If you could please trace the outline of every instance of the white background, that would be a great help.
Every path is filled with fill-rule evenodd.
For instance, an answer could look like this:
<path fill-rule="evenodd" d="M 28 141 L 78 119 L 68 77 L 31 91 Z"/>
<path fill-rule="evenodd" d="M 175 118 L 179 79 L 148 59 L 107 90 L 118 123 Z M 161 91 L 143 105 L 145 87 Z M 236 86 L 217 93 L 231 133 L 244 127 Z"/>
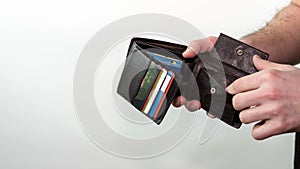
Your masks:
<path fill-rule="evenodd" d="M 259 28 L 276 13 L 276 11 L 288 3 L 288 0 L 229 0 L 225 1 L 209 0 L 187 0 L 183 1 L 165 0 L 152 0 L 148 1 L 134 0 L 112 0 L 108 1 L 76 0 L 54 0 L 50 1 L 32 0 L 23 1 L 19 0 L 0 0 L 0 79 L 0 168 L 11 169 L 23 168 L 40 169 L 48 168 L 65 169 L 128 168 L 134 169 L 141 168 L 194 168 L 208 169 L 231 168 L 235 169 L 246 168 L 267 169 L 292 168 L 294 148 L 294 134 L 288 134 L 271 138 L 264 141 L 256 141 L 250 136 L 251 126 L 243 126 L 239 131 L 222 124 L 212 138 L 205 145 L 198 145 L 195 141 L 200 134 L 193 130 L 188 138 L 172 151 L 159 157 L 145 160 L 133 160 L 116 157 L 101 150 L 90 141 L 81 129 L 74 110 L 72 92 L 73 75 L 77 60 L 83 47 L 92 36 L 105 25 L 123 17 L 134 14 L 150 12 L 167 14 L 175 16 L 190 22 L 206 35 L 217 35 L 221 32 L 238 38 Z M 198 124 L 202 123 L 204 118 L 198 118 Z"/>

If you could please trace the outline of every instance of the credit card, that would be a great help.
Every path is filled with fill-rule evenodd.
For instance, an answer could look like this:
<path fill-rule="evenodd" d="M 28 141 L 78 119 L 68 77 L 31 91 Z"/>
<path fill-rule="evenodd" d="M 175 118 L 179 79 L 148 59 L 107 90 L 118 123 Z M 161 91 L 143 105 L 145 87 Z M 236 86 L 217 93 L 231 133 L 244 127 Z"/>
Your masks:
<path fill-rule="evenodd" d="M 158 93 L 150 110 L 149 115 L 151 117 L 156 118 L 157 115 L 164 101 L 166 96 L 175 76 L 173 72 L 169 71 L 168 71 L 167 75 Z"/>
<path fill-rule="evenodd" d="M 149 111 L 159 91 L 163 83 L 165 78 L 166 78 L 167 72 L 165 69 L 162 69 L 159 74 L 153 87 L 146 101 L 144 107 L 143 105 L 142 112 L 145 112 L 143 113 L 148 114 Z"/>
<path fill-rule="evenodd" d="M 167 66 L 167 67 L 175 72 L 180 73 L 180 72 L 182 65 L 182 61 L 172 58 L 165 56 L 155 53 L 147 51 L 148 54 L 154 59 Z"/>

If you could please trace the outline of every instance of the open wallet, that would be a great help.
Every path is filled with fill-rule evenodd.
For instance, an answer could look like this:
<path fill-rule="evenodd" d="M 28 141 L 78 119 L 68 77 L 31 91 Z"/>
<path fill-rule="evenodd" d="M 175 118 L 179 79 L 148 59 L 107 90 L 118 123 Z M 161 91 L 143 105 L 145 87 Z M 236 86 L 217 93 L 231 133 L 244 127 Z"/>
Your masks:
<path fill-rule="evenodd" d="M 234 80 L 257 71 L 253 64 L 252 59 L 254 55 L 258 55 L 263 59 L 268 59 L 268 54 L 244 43 L 234 39 L 221 33 L 214 46 L 213 50 L 199 54 L 193 58 L 183 58 L 182 54 L 187 48 L 187 46 L 157 40 L 142 38 L 133 38 L 130 43 L 124 68 L 118 85 L 117 92 L 133 106 L 143 114 L 150 118 L 157 124 L 161 123 L 174 99 L 178 96 L 183 96 L 188 100 L 199 100 L 203 109 L 229 125 L 239 129 L 242 123 L 239 118 L 240 111 L 235 110 L 232 104 L 232 95 L 226 92 L 226 87 L 231 84 Z"/>

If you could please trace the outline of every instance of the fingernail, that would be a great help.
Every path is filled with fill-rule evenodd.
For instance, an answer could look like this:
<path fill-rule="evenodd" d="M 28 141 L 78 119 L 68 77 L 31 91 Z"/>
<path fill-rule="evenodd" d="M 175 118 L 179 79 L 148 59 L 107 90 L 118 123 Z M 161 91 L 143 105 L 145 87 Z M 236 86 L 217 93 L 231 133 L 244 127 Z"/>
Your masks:
<path fill-rule="evenodd" d="M 254 55 L 253 58 L 254 59 L 261 59 L 258 55 Z"/>
<path fill-rule="evenodd" d="M 207 116 L 211 118 L 217 118 L 215 116 L 207 112 Z"/>
<path fill-rule="evenodd" d="M 229 85 L 226 89 L 227 92 L 231 94 L 233 94 L 233 89 L 232 85 Z"/>
<path fill-rule="evenodd" d="M 197 106 L 193 104 L 191 105 L 191 109 L 196 110 L 200 109 L 197 107 L 199 106 Z"/>
<path fill-rule="evenodd" d="M 191 49 L 189 47 L 181 54 L 184 55 L 185 55 L 189 53 L 190 51 L 191 53 Z"/>

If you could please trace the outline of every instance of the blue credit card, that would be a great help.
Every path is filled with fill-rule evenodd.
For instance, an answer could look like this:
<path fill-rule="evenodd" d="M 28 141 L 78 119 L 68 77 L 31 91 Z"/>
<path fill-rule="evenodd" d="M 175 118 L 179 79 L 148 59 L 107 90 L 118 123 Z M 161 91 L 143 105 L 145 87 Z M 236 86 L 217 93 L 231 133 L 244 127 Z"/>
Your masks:
<path fill-rule="evenodd" d="M 165 65 L 170 69 L 178 73 L 180 72 L 182 65 L 182 61 L 172 58 L 168 57 L 155 53 L 147 51 L 148 54 L 154 59 L 160 62 Z"/>

